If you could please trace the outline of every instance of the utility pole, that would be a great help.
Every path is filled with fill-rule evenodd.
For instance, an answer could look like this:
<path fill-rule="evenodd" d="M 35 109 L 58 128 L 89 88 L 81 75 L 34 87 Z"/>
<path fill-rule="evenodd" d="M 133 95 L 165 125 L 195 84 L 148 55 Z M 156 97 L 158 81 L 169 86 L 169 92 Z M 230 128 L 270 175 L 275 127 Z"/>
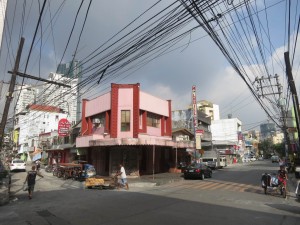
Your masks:
<path fill-rule="evenodd" d="M 259 83 L 258 84 L 257 91 L 261 93 L 257 96 L 259 97 L 263 97 L 268 98 L 267 96 L 269 95 L 273 95 L 278 94 L 278 99 L 276 102 L 272 102 L 269 98 L 268 100 L 279 108 L 281 113 L 281 120 L 282 126 L 281 128 L 283 132 L 284 136 L 284 140 L 285 156 L 288 157 L 288 148 L 290 144 L 290 143 L 287 131 L 286 118 L 286 114 L 284 108 L 284 106 L 281 101 L 282 99 L 282 87 L 280 83 L 279 82 L 279 77 L 276 73 L 275 76 L 263 77 L 254 79 L 256 80 L 254 81 Z M 277 92 L 274 92 L 270 93 L 264 92 L 264 88 L 271 88 L 269 87 L 274 88 L 272 87 L 277 87 Z M 261 83 L 265 80 L 266 80 L 270 82 L 270 84 L 263 86 L 263 83 Z M 271 79 L 275 79 L 275 84 L 272 84 Z"/>
<path fill-rule="evenodd" d="M 285 145 L 285 155 L 287 159 L 289 151 L 288 146 L 290 146 L 290 142 L 287 130 L 286 117 L 287 114 L 286 113 L 284 109 L 284 106 L 281 101 L 282 101 L 282 89 L 280 84 L 279 83 L 279 77 L 276 73 L 275 76 L 275 77 L 278 89 L 279 97 L 278 103 L 279 105 L 282 117 L 282 125 L 283 125 L 282 129 L 284 133 Z"/>
<path fill-rule="evenodd" d="M 22 37 L 20 41 L 20 42 L 17 54 L 14 68 L 11 79 L 9 87 L 9 91 L 8 91 L 5 105 L 4 109 L 0 126 L 0 147 L 2 151 L 3 137 L 4 139 L 4 132 L 7 120 L 7 118 L 11 101 L 12 101 L 13 96 L 13 92 L 15 87 L 16 78 L 19 67 L 19 64 L 21 56 L 24 43 L 25 39 Z"/>
<path fill-rule="evenodd" d="M 293 78 L 291 66 L 289 56 L 289 52 L 285 52 L 284 55 L 285 62 L 286 66 L 286 72 L 288 80 L 288 82 L 292 96 L 293 103 L 295 116 L 297 129 L 298 133 L 298 154 L 299 152 L 300 143 L 299 132 L 300 132 L 299 125 L 299 103 L 297 95 L 297 93 L 294 80 Z"/>

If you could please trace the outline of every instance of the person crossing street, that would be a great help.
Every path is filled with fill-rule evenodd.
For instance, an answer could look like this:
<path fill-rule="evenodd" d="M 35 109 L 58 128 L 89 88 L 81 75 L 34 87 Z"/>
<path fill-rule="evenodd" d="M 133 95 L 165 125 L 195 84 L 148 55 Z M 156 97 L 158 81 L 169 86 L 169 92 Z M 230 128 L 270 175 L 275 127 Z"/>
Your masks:
<path fill-rule="evenodd" d="M 119 174 L 121 177 L 121 185 L 127 188 L 125 189 L 128 190 L 129 190 L 129 186 L 127 180 L 126 172 L 124 166 L 121 164 L 119 164 L 120 169 L 117 173 L 116 175 L 118 176 Z"/>
<path fill-rule="evenodd" d="M 36 171 L 36 167 L 34 164 L 31 171 L 28 171 L 24 184 L 26 184 L 27 181 L 28 197 L 30 199 L 32 199 L 32 197 L 35 185 L 36 179 L 36 175 L 37 175 L 43 178 L 44 176 L 40 174 L 40 173 Z"/>

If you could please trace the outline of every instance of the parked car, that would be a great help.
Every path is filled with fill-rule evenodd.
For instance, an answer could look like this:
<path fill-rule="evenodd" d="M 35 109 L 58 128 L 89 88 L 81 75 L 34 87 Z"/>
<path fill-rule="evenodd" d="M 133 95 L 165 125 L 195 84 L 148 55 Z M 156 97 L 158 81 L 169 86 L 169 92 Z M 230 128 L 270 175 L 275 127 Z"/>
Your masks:
<path fill-rule="evenodd" d="M 23 160 L 19 159 L 13 159 L 11 163 L 9 165 L 10 171 L 18 171 L 16 170 L 24 171 L 25 173 L 26 169 L 26 164 Z"/>
<path fill-rule="evenodd" d="M 184 170 L 184 179 L 195 178 L 199 178 L 203 180 L 205 178 L 211 178 L 212 176 L 212 171 L 209 167 L 202 163 L 194 163 L 190 165 Z"/>
<path fill-rule="evenodd" d="M 277 162 L 278 164 L 279 160 L 279 156 L 275 155 L 274 154 L 271 158 L 272 163 Z"/>
<path fill-rule="evenodd" d="M 256 161 L 257 160 L 255 156 L 250 156 L 250 161 Z"/>

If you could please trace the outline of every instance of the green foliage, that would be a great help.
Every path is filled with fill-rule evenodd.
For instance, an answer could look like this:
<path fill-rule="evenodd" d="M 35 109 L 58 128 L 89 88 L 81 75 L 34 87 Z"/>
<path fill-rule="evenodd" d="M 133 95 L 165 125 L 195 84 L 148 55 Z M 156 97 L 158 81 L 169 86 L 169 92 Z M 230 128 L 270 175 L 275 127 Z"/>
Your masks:
<path fill-rule="evenodd" d="M 281 144 L 277 144 L 273 145 L 273 147 L 276 153 L 279 154 L 280 158 L 281 157 L 285 156 L 285 152 L 284 143 L 279 143 Z"/>
<path fill-rule="evenodd" d="M 264 140 L 258 144 L 258 147 L 259 151 L 263 151 L 263 155 L 267 156 L 272 154 L 273 153 L 272 144 L 270 140 Z"/>
<path fill-rule="evenodd" d="M 258 144 L 259 151 L 263 151 L 263 155 L 268 157 L 274 154 L 279 154 L 280 156 L 284 156 L 285 154 L 284 143 L 276 144 L 274 145 L 271 141 L 271 140 L 266 139 L 268 140 L 264 140 Z"/>

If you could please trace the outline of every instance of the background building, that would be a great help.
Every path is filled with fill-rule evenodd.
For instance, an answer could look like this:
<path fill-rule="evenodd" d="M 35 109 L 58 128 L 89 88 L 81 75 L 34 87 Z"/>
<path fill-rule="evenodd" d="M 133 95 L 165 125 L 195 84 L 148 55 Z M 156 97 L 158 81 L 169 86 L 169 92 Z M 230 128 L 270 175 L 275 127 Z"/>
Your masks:
<path fill-rule="evenodd" d="M 52 106 L 38 105 L 29 105 L 26 110 L 19 114 L 18 119 L 15 125 L 15 135 L 18 135 L 17 143 L 18 147 L 18 154 L 22 154 L 22 157 L 26 157 L 26 160 L 31 161 L 32 159 L 31 154 L 36 151 L 39 145 L 38 140 L 39 142 L 39 136 L 41 133 L 45 133 L 53 131 L 58 129 L 58 123 L 61 118 L 66 118 L 66 114 L 61 112 L 61 109 Z"/>
<path fill-rule="evenodd" d="M 275 135 L 276 131 L 276 128 L 274 123 L 265 123 L 260 125 L 260 136 L 261 140 L 272 139 L 272 136 Z"/>
<path fill-rule="evenodd" d="M 211 119 L 212 120 L 218 120 L 220 119 L 219 106 L 210 102 L 206 100 L 202 100 L 197 102 L 197 109 L 202 112 L 209 116 Z"/>
<path fill-rule="evenodd" d="M 72 61 L 64 64 L 64 63 L 59 64 L 57 69 L 57 73 L 62 74 L 63 74 L 63 76 L 67 78 L 75 79 L 77 80 L 77 84 L 81 83 L 82 77 L 82 66 L 78 60 L 74 60 Z M 81 94 L 80 93 L 79 86 L 77 85 L 78 86 L 73 88 L 77 90 L 77 101 L 76 106 L 77 104 L 77 109 L 76 120 L 73 121 L 77 121 L 81 120 L 81 97 L 80 99 Z"/>
<path fill-rule="evenodd" d="M 215 151 L 220 155 L 225 155 L 227 158 L 227 162 L 230 163 L 237 159 L 236 158 L 241 154 L 239 153 L 244 151 L 243 147 L 243 137 L 241 127 L 242 129 L 242 123 L 239 119 L 235 118 L 230 118 L 232 119 L 227 119 L 213 120 L 211 126 L 212 137 L 213 149 Z"/>
<path fill-rule="evenodd" d="M 74 125 L 77 121 L 78 106 L 77 108 L 78 100 L 78 93 L 77 89 L 78 83 L 78 78 L 69 78 L 62 75 L 63 74 L 49 73 L 49 80 L 69 85 L 71 86 L 71 88 L 55 85 L 49 83 L 45 83 L 42 90 L 39 95 L 37 99 L 37 103 L 41 105 L 46 105 L 58 107 L 62 109 L 67 115 L 68 120 Z"/>

